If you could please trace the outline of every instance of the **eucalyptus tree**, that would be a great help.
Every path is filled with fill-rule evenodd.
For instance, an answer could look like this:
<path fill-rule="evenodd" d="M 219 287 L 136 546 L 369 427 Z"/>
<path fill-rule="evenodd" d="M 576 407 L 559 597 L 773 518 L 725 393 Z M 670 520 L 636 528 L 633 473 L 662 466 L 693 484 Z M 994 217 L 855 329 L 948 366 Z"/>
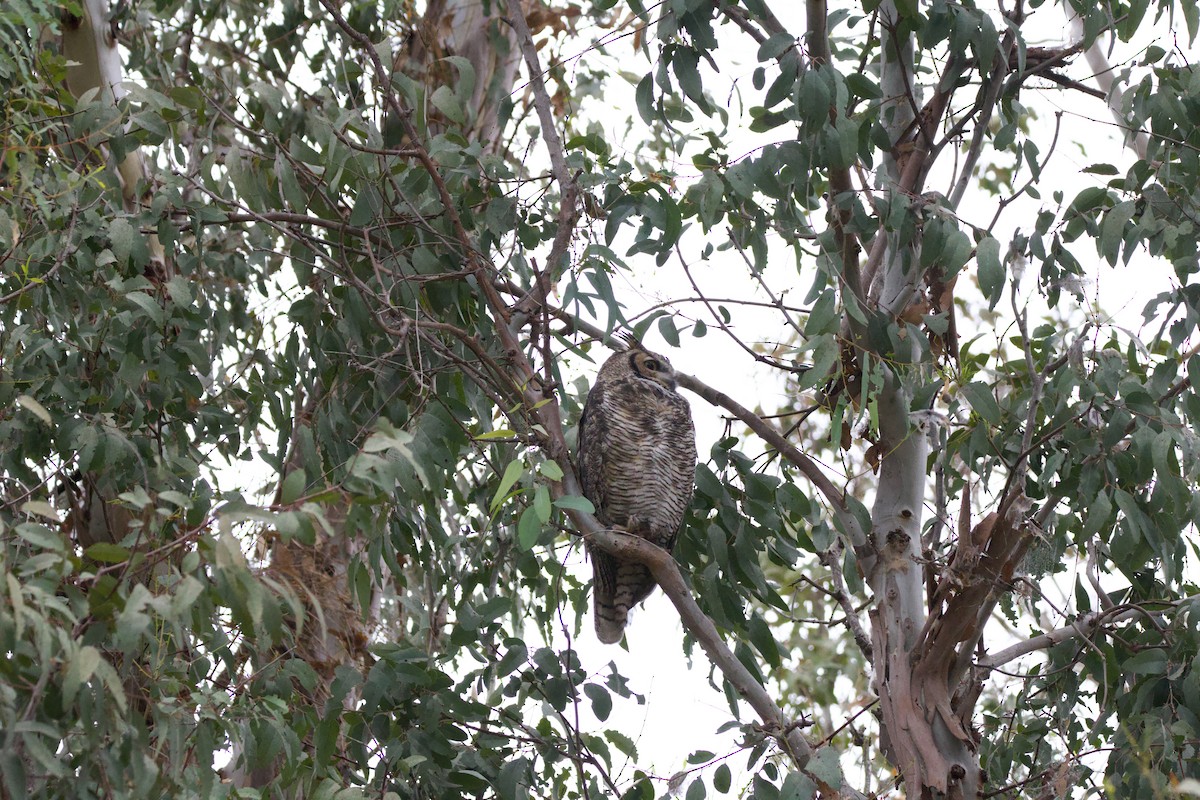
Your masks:
<path fill-rule="evenodd" d="M 17 0 L 0 12 L 5 103 L 0 215 L 0 765 L 3 796 L 655 796 L 683 790 L 689 800 L 734 791 L 730 760 L 699 749 L 672 776 L 611 712 L 641 700 L 636 673 L 584 663 L 572 642 L 590 635 L 580 541 L 647 564 L 684 625 L 684 651 L 704 650 L 742 736 L 738 770 L 756 797 L 1161 796 L 1200 789 L 1195 395 L 1197 92 L 1187 54 L 1200 20 L 1195 0 L 1094 3 L 806 2 L 802 19 L 762 2 L 427 3 L 269 0 L 224 3 Z M 682 385 L 730 421 L 696 471 L 696 495 L 675 555 L 598 524 L 578 490 L 571 449 L 584 373 L 622 329 L 678 347 L 690 328 L 692 349 L 733 340 L 745 372 L 786 390 L 783 407 L 746 407 L 716 375 L 683 376 Z M 1086 279 L 1166 274 L 1135 329 L 1091 305 Z M 689 287 L 649 309 L 621 286 Z M 748 318 L 775 326 L 768 343 L 738 336 Z M 698 274 L 716 268 L 735 298 L 717 297 Z M 1047 46 L 1045 30 L 1073 33 Z"/>

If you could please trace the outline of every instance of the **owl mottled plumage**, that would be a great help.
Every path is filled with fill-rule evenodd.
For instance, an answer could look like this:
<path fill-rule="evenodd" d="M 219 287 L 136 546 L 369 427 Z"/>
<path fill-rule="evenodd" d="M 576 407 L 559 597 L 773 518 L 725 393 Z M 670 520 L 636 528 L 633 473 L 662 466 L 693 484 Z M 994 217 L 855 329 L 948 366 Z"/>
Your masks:
<path fill-rule="evenodd" d="M 637 535 L 671 551 L 692 495 L 696 460 L 695 433 L 688 402 L 676 391 L 675 373 L 667 359 L 631 343 L 630 348 L 611 357 L 602 367 L 588 395 L 580 423 L 578 455 L 583 492 L 596 508 L 596 518 L 605 526 Z M 594 609 L 596 633 L 602 642 L 613 643 L 621 640 L 629 609 L 652 593 L 655 583 L 649 570 L 639 563 L 623 561 L 589 546 L 594 574 Z"/>

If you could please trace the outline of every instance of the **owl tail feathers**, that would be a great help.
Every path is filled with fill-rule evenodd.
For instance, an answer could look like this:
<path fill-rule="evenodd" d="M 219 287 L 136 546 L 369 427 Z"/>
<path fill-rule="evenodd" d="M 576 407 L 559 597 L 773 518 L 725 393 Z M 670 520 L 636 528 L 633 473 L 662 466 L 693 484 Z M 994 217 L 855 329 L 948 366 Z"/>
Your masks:
<path fill-rule="evenodd" d="M 594 604 L 594 620 L 597 636 L 602 643 L 610 644 L 620 642 L 627 624 L 629 609 L 649 596 L 655 585 L 649 570 L 641 564 L 613 562 L 615 569 L 606 572 L 597 559 Z"/>
<path fill-rule="evenodd" d="M 605 602 L 597 595 L 594 604 L 594 623 L 597 636 L 602 643 L 611 644 L 619 642 L 622 638 L 627 621 L 627 609 L 623 608 L 619 609 L 610 602 Z"/>

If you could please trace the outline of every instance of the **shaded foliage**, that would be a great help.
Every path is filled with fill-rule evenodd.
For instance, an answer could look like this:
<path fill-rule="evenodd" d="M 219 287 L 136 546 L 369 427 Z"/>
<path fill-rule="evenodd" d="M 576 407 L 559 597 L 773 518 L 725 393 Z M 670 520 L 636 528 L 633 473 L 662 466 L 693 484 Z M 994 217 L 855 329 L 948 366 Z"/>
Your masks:
<path fill-rule="evenodd" d="M 992 13 L 969 4 L 884 2 L 815 12 L 802 36 L 760 3 L 521 5 L 531 36 L 513 24 L 516 4 L 486 3 L 487 71 L 430 15 L 459 4 L 297 2 L 133 3 L 112 10 L 125 70 L 138 84 L 118 101 L 70 90 L 59 34 L 83 8 L 21 1 L 0 12 L 0 73 L 6 84 L 0 188 L 0 763 L 4 796 L 211 797 L 262 790 L 288 796 L 525 797 L 731 793 L 740 780 L 755 797 L 888 794 L 895 785 L 951 797 L 974 779 L 903 753 L 894 729 L 898 665 L 949 664 L 945 702 L 913 701 L 955 768 L 971 764 L 989 793 L 1159 797 L 1198 772 L 1200 673 L 1196 627 L 1197 414 L 1196 92 L 1193 68 L 1157 44 L 1139 52 L 1123 82 L 1122 126 L 1145 135 L 1143 152 L 1104 151 L 1074 186 L 1052 172 L 1061 126 L 1049 123 L 1041 79 L 1075 92 L 1091 74 L 1074 60 L 1096 40 L 1125 42 L 1153 25 L 1148 3 L 1069 3 L 1083 17 L 1081 45 L 1051 52 L 1024 39 L 1050 8 Z M 645 701 L 634 675 L 584 662 L 589 587 L 577 565 L 582 502 L 565 449 L 598 342 L 623 327 L 688 351 L 769 316 L 772 342 L 737 342 L 747 367 L 788 392 L 782 407 L 747 409 L 694 379 L 688 388 L 741 422 L 701 448 L 695 495 L 675 556 L 715 635 L 689 625 L 683 649 L 723 647 L 779 700 L 789 731 L 752 717 L 743 678 L 716 671 L 744 757 L 696 751 L 673 776 L 621 722 L 620 709 Z M 1144 332 L 1132 332 L 1079 305 L 1093 261 L 1113 270 L 1168 263 L 1176 280 L 1146 306 Z M 650 276 L 651 264 L 700 296 L 700 313 L 680 296 L 645 310 L 625 287 Z M 139 204 L 123 199 L 116 164 L 138 150 L 154 165 Z M 921 603 L 903 643 L 891 633 L 887 586 L 901 586 Z M 500 66 L 531 51 L 547 72 L 524 86 Z M 754 58 L 734 92 L 722 71 L 730 41 Z M 620 35 L 589 48 L 579 68 L 560 57 L 630 30 L 647 62 L 630 67 Z M 1156 3 L 1196 33 L 1195 2 Z M 731 300 L 706 288 L 714 272 L 748 290 Z M 898 470 L 917 488 L 914 508 L 887 482 Z M 632 120 L 617 121 L 607 92 L 628 94 Z M 812 751 L 788 750 L 798 730 Z"/>

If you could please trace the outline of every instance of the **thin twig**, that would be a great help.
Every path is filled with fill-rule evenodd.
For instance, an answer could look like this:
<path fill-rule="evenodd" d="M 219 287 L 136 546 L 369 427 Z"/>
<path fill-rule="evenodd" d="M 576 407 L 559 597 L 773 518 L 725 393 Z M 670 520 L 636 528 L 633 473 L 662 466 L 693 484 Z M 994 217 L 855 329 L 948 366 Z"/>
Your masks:
<path fill-rule="evenodd" d="M 842 548 L 836 545 L 831 549 L 817 554 L 820 560 L 829 570 L 829 575 L 833 588 L 830 593 L 834 596 L 845 615 L 845 622 L 859 648 L 869 663 L 873 663 L 873 648 L 870 637 L 863 627 L 847 590 L 838 559 Z"/>
<path fill-rule="evenodd" d="M 1087 639 L 1103 626 L 1112 626 L 1148 613 L 1141 605 L 1132 607 L 1116 607 L 1086 614 L 1068 625 L 1023 641 L 988 656 L 978 659 L 977 666 L 983 669 L 991 670 L 1035 651 L 1048 649 L 1060 643 L 1077 638 Z M 1200 599 L 1200 594 L 1194 594 L 1175 601 L 1162 601 L 1166 608 L 1158 613 L 1179 609 Z"/>

